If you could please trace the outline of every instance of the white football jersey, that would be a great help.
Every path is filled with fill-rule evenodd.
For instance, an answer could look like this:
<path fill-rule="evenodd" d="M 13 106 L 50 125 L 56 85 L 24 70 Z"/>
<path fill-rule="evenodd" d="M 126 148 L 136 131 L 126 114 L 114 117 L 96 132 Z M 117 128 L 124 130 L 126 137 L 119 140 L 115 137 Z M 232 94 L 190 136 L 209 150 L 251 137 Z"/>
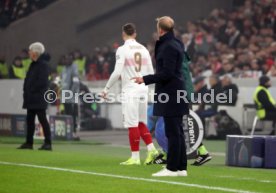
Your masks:
<path fill-rule="evenodd" d="M 154 73 L 151 59 L 150 55 L 148 51 L 144 46 L 139 43 L 134 39 L 130 39 L 125 41 L 124 45 L 120 46 L 117 50 L 116 55 L 116 62 L 114 71 L 111 75 L 106 85 L 105 90 L 106 92 L 110 88 L 111 88 L 114 83 L 121 77 L 122 83 L 122 89 L 125 90 L 145 87 L 147 87 L 143 84 L 140 85 L 136 83 L 130 78 L 136 77 L 140 77 Z"/>

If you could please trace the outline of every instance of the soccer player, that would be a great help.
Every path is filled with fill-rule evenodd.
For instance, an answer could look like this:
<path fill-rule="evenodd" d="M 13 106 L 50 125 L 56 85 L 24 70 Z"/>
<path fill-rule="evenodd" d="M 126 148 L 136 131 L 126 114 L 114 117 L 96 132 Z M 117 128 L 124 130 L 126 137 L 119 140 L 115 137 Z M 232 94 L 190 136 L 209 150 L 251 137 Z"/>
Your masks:
<path fill-rule="evenodd" d="M 125 43 L 117 49 L 115 69 L 107 83 L 102 94 L 105 99 L 109 90 L 116 81 L 121 77 L 122 83 L 122 92 L 123 96 L 126 96 L 127 100 L 122 102 L 123 120 L 123 124 L 125 128 L 128 128 L 129 134 L 129 140 L 132 153 L 131 157 L 126 161 L 121 163 L 121 165 L 140 165 L 139 145 L 141 137 L 147 146 L 148 154 L 144 164 L 150 164 L 158 154 L 158 152 L 154 146 L 151 135 L 147 127 L 147 100 L 145 100 L 148 95 L 148 87 L 144 84 L 138 85 L 130 78 L 152 74 L 154 74 L 150 54 L 146 48 L 135 40 L 136 36 L 136 29 L 135 25 L 131 23 L 127 23 L 122 28 L 122 37 Z"/>

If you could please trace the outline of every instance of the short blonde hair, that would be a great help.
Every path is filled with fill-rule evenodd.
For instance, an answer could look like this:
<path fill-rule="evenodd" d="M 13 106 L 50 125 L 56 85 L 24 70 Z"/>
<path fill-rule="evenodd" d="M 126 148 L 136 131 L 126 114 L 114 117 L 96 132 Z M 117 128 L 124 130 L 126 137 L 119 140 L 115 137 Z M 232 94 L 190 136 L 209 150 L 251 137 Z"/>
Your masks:
<path fill-rule="evenodd" d="M 156 19 L 158 26 L 158 27 L 167 32 L 172 31 L 173 31 L 174 27 L 174 21 L 171 17 L 167 16 L 163 16 L 161 17 Z"/>

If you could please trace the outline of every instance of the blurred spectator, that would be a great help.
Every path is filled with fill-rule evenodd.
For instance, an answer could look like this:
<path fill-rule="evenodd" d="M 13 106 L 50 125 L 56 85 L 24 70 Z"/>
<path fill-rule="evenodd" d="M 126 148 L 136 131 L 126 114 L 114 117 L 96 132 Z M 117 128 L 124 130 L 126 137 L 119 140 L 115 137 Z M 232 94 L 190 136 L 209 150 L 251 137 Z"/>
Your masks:
<path fill-rule="evenodd" d="M 112 51 L 110 47 L 108 46 L 104 46 L 102 50 L 103 55 L 105 59 L 104 65 L 107 64 L 108 64 L 108 74 L 109 72 L 108 78 L 109 76 L 112 72 L 113 72 L 115 63 L 116 62 L 115 57 L 115 51 Z M 103 79 L 105 79 L 104 76 Z M 105 73 L 107 73 L 106 71 Z"/>
<path fill-rule="evenodd" d="M 237 28 L 233 23 L 231 20 L 229 23 L 229 25 L 226 29 L 225 33 L 227 34 L 228 44 L 228 46 L 232 48 L 236 48 L 238 44 L 240 41 L 240 32 Z"/>
<path fill-rule="evenodd" d="M 86 68 L 87 73 L 86 76 L 87 80 L 93 81 L 94 80 L 103 80 L 108 79 L 111 73 L 114 68 L 115 62 L 115 50 L 113 50 L 109 47 L 108 46 L 104 46 L 103 48 L 96 47 L 94 50 L 87 63 Z M 113 49 L 117 49 L 117 44 L 115 44 Z"/>
<path fill-rule="evenodd" d="M 276 75 L 276 64 L 274 61 L 274 63 L 271 67 L 267 74 L 268 76 L 272 76 L 275 77 Z"/>
<path fill-rule="evenodd" d="M 238 96 L 239 90 L 236 84 L 233 84 L 231 79 L 230 76 L 226 75 L 222 78 L 221 82 L 222 84 L 222 92 L 226 94 L 228 96 L 230 96 L 230 89 L 232 93 L 232 103 L 222 104 L 225 105 L 235 106 L 238 99 Z"/>
<path fill-rule="evenodd" d="M 209 77 L 209 82 L 211 89 L 209 92 L 210 93 L 214 92 L 214 103 L 210 104 L 210 107 L 207 109 L 199 109 L 195 112 L 199 115 L 204 125 L 205 123 L 205 118 L 210 117 L 211 117 L 217 114 L 218 106 L 218 104 L 215 99 L 218 94 L 222 92 L 222 88 L 221 83 L 218 76 L 214 75 L 213 75 Z"/>
<path fill-rule="evenodd" d="M 32 61 L 29 57 L 28 51 L 27 49 L 23 49 L 20 54 L 20 55 L 22 61 L 23 67 L 24 67 L 26 72 L 27 72 L 29 68 L 31 63 L 32 63 Z"/>
<path fill-rule="evenodd" d="M 201 27 L 200 26 L 200 31 L 196 33 L 195 40 L 195 48 L 197 52 L 201 54 L 208 55 L 209 52 L 212 48 L 214 46 L 215 40 L 212 34 L 210 33 L 209 32 L 210 29 L 206 26 L 205 25 Z"/>
<path fill-rule="evenodd" d="M 93 64 L 96 64 L 97 68 L 97 71 L 100 72 L 102 71 L 102 66 L 105 61 L 105 59 L 101 49 L 98 47 L 96 47 L 94 51 L 95 53 L 92 57 L 91 59 Z"/>
<path fill-rule="evenodd" d="M 64 61 L 65 66 L 62 72 L 61 79 L 61 86 L 62 90 L 72 91 L 73 95 L 76 93 L 79 93 L 79 87 L 80 85 L 79 80 L 78 69 L 77 65 L 73 62 L 73 55 L 69 54 L 65 56 Z M 71 115 L 73 119 L 73 126 L 74 138 L 79 139 L 76 135 L 77 129 L 78 106 L 75 102 L 75 97 L 71 97 L 73 98 L 67 99 L 64 102 L 65 114 L 67 115 Z"/>
<path fill-rule="evenodd" d="M 14 4 L 14 0 L 1 0 L 0 3 L 0 28 L 3 27 L 4 27 L 8 26 L 11 20 L 12 10 L 14 5 L 12 4 Z"/>
<path fill-rule="evenodd" d="M 4 55 L 0 55 L 0 79 L 8 78 L 9 74 L 8 70 L 8 66 L 5 60 L 5 59 Z"/>
<path fill-rule="evenodd" d="M 259 79 L 259 85 L 255 90 L 253 97 L 254 102 L 256 106 L 257 114 L 258 118 L 260 119 L 276 121 L 276 113 L 275 100 L 272 96 L 269 90 L 268 90 L 271 86 L 271 82 L 269 77 L 265 76 L 261 76 Z"/>
<path fill-rule="evenodd" d="M 83 75 L 85 74 L 86 58 L 79 50 L 77 50 L 73 52 L 74 62 L 77 66 L 78 67 L 78 71 L 79 75 Z"/>
<path fill-rule="evenodd" d="M 190 58 L 193 58 L 194 57 L 195 49 L 194 41 L 192 39 L 191 35 L 187 34 L 183 34 L 182 37 L 182 41 L 184 45 L 185 49 L 185 50 L 188 54 Z"/>
<path fill-rule="evenodd" d="M 257 77 L 263 74 L 272 76 L 276 76 L 276 16 L 276 0 L 265 1 L 255 0 L 235 0 L 233 10 L 215 9 L 210 12 L 209 16 L 197 21 L 188 21 L 185 26 L 180 26 L 175 30 L 175 34 L 183 41 L 185 48 L 191 59 L 190 71 L 194 77 L 216 75 L 221 76 L 225 74 L 231 74 L 232 77 Z M 74 61 L 78 66 L 78 70 L 81 76 L 86 76 L 88 80 L 98 80 L 107 79 L 114 68 L 115 62 L 115 51 L 118 47 L 118 43 L 115 42 L 112 46 L 95 47 L 89 58 L 82 56 L 80 51 L 74 52 Z M 0 24 L 6 21 L 2 16 L 6 14 L 10 14 L 14 12 L 18 13 L 25 10 L 31 10 L 31 12 L 44 7 L 51 1 L 35 0 L 2 0 L 0 3 Z M 154 44 L 158 37 L 155 31 L 150 41 L 146 45 L 152 57 L 154 56 Z M 27 56 L 26 50 L 19 55 L 23 58 L 23 64 L 27 72 L 30 61 Z M 62 72 L 62 57 L 58 64 L 58 72 Z M 156 63 L 153 58 L 153 65 Z M 107 65 L 109 70 L 107 72 Z"/>
<path fill-rule="evenodd" d="M 224 59 L 222 62 L 222 74 L 227 74 L 235 72 L 234 71 L 234 67 L 233 63 L 231 63 L 228 59 Z"/>
<path fill-rule="evenodd" d="M 98 72 L 97 69 L 97 65 L 95 64 L 91 64 L 89 70 L 88 75 L 87 73 L 86 79 L 89 81 L 101 80 L 101 76 Z"/>
<path fill-rule="evenodd" d="M 63 56 L 65 55 L 61 56 L 57 65 L 57 66 L 56 70 L 59 75 L 61 75 L 63 70 L 65 66 L 65 56 Z"/>
<path fill-rule="evenodd" d="M 87 121 L 85 120 L 90 120 L 90 119 L 98 116 L 100 112 L 100 107 L 96 102 L 92 103 L 87 102 L 84 98 L 83 96 L 88 93 L 93 94 L 94 98 L 95 96 L 95 94 L 91 93 L 88 87 L 88 86 L 81 82 L 80 85 L 80 93 L 84 94 L 81 97 L 80 95 L 80 99 L 82 107 L 80 110 L 81 110 L 82 124 L 84 124 L 82 123 Z M 91 123 L 90 121 L 89 124 Z"/>
<path fill-rule="evenodd" d="M 191 71 L 194 77 L 216 75 L 222 75 L 230 72 L 234 77 L 254 77 L 261 74 L 275 75 L 276 45 L 276 1 L 243 0 L 241 1 L 235 1 L 233 10 L 227 11 L 220 9 L 214 9 L 209 16 L 204 19 L 196 21 L 188 21 L 183 31 L 176 30 L 175 34 L 180 34 L 183 42 L 192 60 Z M 150 53 L 154 53 L 151 41 L 147 46 L 150 50 Z M 153 40 L 154 42 L 154 33 Z"/>
<path fill-rule="evenodd" d="M 1 0 L 0 3 L 0 28 L 7 27 L 11 22 L 19 19 L 29 15 L 31 13 L 39 9 L 41 9 L 45 7 L 56 0 L 9 0 Z"/>
<path fill-rule="evenodd" d="M 22 62 L 21 58 L 20 57 L 16 57 L 13 62 L 13 63 L 10 68 L 9 73 L 10 78 L 13 79 L 25 79 L 26 75 L 26 70 L 23 65 Z"/>
<path fill-rule="evenodd" d="M 195 79 L 193 85 L 194 83 L 194 97 L 195 95 L 194 99 L 196 100 L 197 104 L 199 104 L 198 110 L 201 111 L 205 109 L 205 105 L 204 101 L 200 101 L 199 99 L 199 95 L 203 96 L 204 94 L 209 93 L 209 91 L 207 85 L 205 83 L 205 78 L 204 76 L 200 76 L 196 78 Z"/>
<path fill-rule="evenodd" d="M 103 69 L 102 73 L 101 78 L 105 80 L 109 79 L 110 75 L 109 70 L 109 62 L 108 64 L 107 62 L 103 64 Z"/>
<path fill-rule="evenodd" d="M 12 16 L 12 20 L 16 20 L 26 16 L 31 12 L 31 5 L 28 0 L 17 0 L 17 1 L 13 10 Z"/>

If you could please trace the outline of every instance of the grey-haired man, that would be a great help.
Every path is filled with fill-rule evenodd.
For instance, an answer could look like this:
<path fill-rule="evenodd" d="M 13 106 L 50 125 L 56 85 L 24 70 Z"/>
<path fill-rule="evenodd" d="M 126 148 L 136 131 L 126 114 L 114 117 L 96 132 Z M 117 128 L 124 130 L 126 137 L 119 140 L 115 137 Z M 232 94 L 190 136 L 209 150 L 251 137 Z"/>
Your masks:
<path fill-rule="evenodd" d="M 45 48 L 43 44 L 39 42 L 35 42 L 29 46 L 29 56 L 32 62 L 28 71 L 26 77 L 24 81 L 23 92 L 23 96 L 24 100 L 23 104 L 23 108 L 27 110 L 27 127 L 26 142 L 17 149 L 33 149 L 33 137 L 35 129 L 35 116 L 37 116 L 39 121 L 42 126 L 45 138 L 44 143 L 38 150 L 52 150 L 51 141 L 51 136 L 50 127 L 46 115 L 47 103 L 44 99 L 44 95 L 48 88 L 48 79 L 49 73 L 48 62 L 50 59 L 49 55 L 44 54 Z"/>

